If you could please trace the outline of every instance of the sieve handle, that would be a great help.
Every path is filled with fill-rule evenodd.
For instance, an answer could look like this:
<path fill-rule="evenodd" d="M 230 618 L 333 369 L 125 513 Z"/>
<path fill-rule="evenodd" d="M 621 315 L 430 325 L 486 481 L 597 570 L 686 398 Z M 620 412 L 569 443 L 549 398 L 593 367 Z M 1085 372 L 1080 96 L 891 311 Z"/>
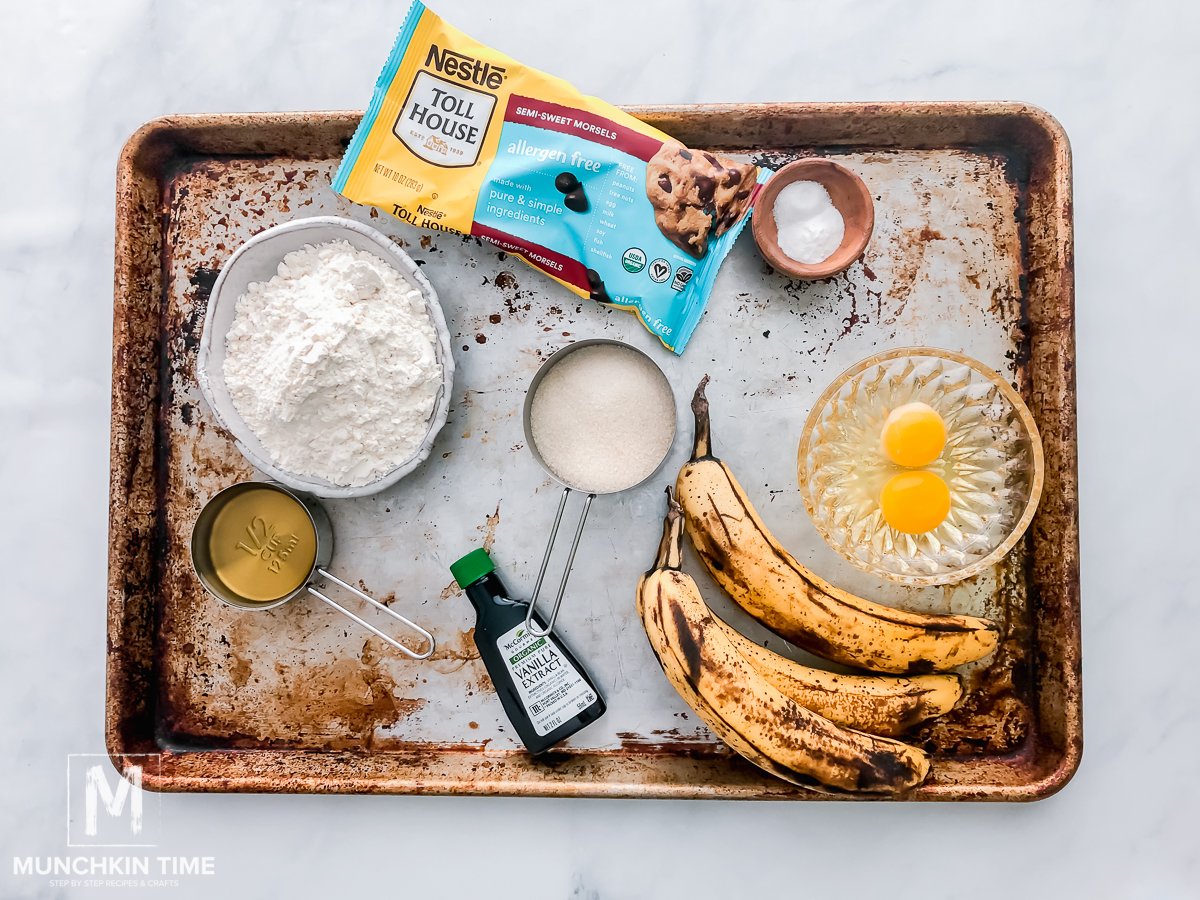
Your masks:
<path fill-rule="evenodd" d="M 533 616 L 568 498 L 572 488 L 564 488 L 550 534 L 545 553 L 525 618 L 525 628 L 536 637 L 545 637 L 552 631 L 564 596 L 578 546 L 584 529 L 590 506 L 597 494 L 589 493 L 586 498 L 572 541 L 562 578 L 545 629 L 541 631 L 533 622 Z"/>
<path fill-rule="evenodd" d="M 394 648 L 412 659 L 421 660 L 429 658 L 434 652 L 436 645 L 434 637 L 427 631 L 412 621 L 378 601 L 361 590 L 333 575 L 323 568 L 317 568 L 318 572 L 321 576 L 353 594 L 419 634 L 428 645 L 428 649 L 418 653 L 385 633 L 311 586 L 307 588 L 308 593 L 318 598 L 345 616 L 372 633 Z"/>

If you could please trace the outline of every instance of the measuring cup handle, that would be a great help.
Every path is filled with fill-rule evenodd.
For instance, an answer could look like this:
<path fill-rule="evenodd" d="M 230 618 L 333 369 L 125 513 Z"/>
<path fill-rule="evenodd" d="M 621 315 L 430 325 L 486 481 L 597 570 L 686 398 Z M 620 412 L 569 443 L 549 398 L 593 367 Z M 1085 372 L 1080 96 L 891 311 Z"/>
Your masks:
<path fill-rule="evenodd" d="M 532 621 L 546 572 L 556 541 L 557 534 L 571 489 L 564 488 L 558 507 L 542 563 L 528 607 L 525 620 L 525 627 L 533 635 L 543 637 L 551 633 L 556 620 L 572 569 L 575 556 L 585 525 L 591 503 L 597 495 L 590 492 L 586 498 L 573 538 L 563 574 L 547 623 L 545 630 L 539 629 Z"/>
<path fill-rule="evenodd" d="M 322 568 L 317 568 L 318 573 L 324 578 L 357 596 L 389 616 L 401 622 L 419 634 L 428 645 L 427 649 L 419 653 L 396 640 L 310 585 L 307 592 L 318 598 L 410 658 L 420 660 L 428 659 L 437 647 L 433 635 L 412 621 L 378 601 L 363 591 L 335 576 Z"/>

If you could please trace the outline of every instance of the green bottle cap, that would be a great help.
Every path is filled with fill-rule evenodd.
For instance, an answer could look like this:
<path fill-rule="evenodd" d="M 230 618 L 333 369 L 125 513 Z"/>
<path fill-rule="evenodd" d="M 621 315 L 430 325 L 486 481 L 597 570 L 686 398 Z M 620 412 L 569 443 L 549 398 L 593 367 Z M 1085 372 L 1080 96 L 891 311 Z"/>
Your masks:
<path fill-rule="evenodd" d="M 478 548 L 459 559 L 450 566 L 451 573 L 460 587 L 465 588 L 479 579 L 495 570 L 495 566 L 486 549 Z"/>

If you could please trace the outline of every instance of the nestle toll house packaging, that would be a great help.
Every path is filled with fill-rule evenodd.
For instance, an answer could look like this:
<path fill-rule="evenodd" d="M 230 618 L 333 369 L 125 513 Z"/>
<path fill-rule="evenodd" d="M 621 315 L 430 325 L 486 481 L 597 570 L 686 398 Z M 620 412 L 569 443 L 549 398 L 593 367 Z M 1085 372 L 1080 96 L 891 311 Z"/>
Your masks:
<path fill-rule="evenodd" d="M 478 43 L 446 23 L 419 3 L 414 3 L 377 82 L 372 100 L 335 176 L 333 187 L 350 200 L 375 206 L 417 227 L 477 236 L 523 259 L 578 295 L 633 312 L 669 349 L 681 354 L 701 315 L 719 266 L 746 221 L 760 183 L 771 174 L 765 168 L 685 146 L 621 110 Z"/>

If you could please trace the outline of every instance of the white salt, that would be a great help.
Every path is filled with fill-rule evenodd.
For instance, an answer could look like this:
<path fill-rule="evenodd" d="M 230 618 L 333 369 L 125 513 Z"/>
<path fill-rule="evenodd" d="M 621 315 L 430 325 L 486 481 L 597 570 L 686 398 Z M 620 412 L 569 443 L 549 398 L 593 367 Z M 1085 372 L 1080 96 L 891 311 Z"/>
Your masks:
<path fill-rule="evenodd" d="M 561 482 L 590 492 L 607 493 L 632 487 L 651 475 L 666 456 L 674 436 L 675 416 L 672 392 L 658 368 L 638 352 L 612 345 L 594 345 L 573 351 L 556 363 L 539 383 L 530 410 L 532 438 L 546 466 Z"/>
<path fill-rule="evenodd" d="M 774 202 L 773 213 L 777 228 L 777 240 L 780 248 L 787 257 L 804 264 L 814 264 L 824 261 L 837 250 L 843 239 L 845 228 L 844 221 L 825 187 L 818 182 L 802 180 L 790 183 L 781 189 Z"/>

